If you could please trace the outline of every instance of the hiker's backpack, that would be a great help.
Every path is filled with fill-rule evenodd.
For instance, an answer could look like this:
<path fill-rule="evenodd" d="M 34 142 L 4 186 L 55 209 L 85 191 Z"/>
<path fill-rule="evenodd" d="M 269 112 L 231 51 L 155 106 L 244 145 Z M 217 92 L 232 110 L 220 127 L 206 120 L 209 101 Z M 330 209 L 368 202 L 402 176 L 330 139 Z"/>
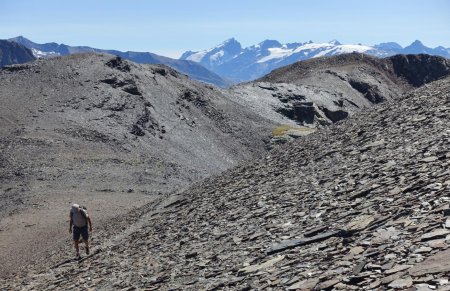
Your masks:
<path fill-rule="evenodd" d="M 81 215 L 82 215 L 86 222 L 86 227 L 88 226 L 87 213 L 87 208 L 84 206 L 79 206 Z M 80 236 L 80 240 L 79 241 L 80 243 L 83 242 L 83 238 L 84 237 Z"/>
<path fill-rule="evenodd" d="M 80 212 L 83 217 L 86 221 L 86 226 L 88 222 L 87 221 L 87 208 L 84 206 L 80 206 L 79 209 L 80 207 Z"/>
<path fill-rule="evenodd" d="M 86 221 L 86 226 L 88 222 L 87 219 L 87 210 L 86 206 L 79 206 L 80 210 L 80 212 L 83 217 Z M 70 214 L 73 215 L 72 211 Z"/>

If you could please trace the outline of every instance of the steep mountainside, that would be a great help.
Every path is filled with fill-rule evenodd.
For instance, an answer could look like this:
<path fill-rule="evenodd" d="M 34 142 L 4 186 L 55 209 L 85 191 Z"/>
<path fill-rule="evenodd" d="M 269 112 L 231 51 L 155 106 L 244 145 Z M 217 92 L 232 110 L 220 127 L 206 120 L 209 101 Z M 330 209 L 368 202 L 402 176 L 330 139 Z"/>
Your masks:
<path fill-rule="evenodd" d="M 2 283 L 5 288 L 70 288 L 75 287 L 103 289 L 139 288 L 167 290 L 181 289 L 186 290 L 259 290 L 266 289 L 287 290 L 373 290 L 379 288 L 422 290 L 447 288 L 450 269 L 448 243 L 450 179 L 450 79 L 446 78 L 424 86 L 394 101 L 380 104 L 337 125 L 328 127 L 284 147 L 277 148 L 263 159 L 228 171 L 220 176 L 204 181 L 163 205 L 149 205 L 153 211 L 143 215 L 129 232 L 115 240 L 108 240 L 96 254 L 77 264 L 64 262 L 63 258 L 50 270 L 38 269 Z"/>
<path fill-rule="evenodd" d="M 305 128 L 319 127 L 337 122 L 378 103 L 392 100 L 413 88 L 438 79 L 444 76 L 450 75 L 450 60 L 440 57 L 425 55 L 399 55 L 382 59 L 362 54 L 354 53 L 329 57 L 322 57 L 299 62 L 276 70 L 260 79 L 246 84 L 237 85 L 230 90 L 236 102 L 241 103 L 243 107 L 252 108 L 263 116 L 271 117 L 274 121 L 276 116 L 282 115 L 289 120 L 279 120 L 279 124 L 286 124 L 278 132 L 272 141 L 279 143 L 300 135 L 308 133 Z"/>
<path fill-rule="evenodd" d="M 22 45 L 12 42 L 5 40 L 0 40 L 0 68 L 7 65 L 24 63 L 35 60 L 35 58 L 30 50 Z"/>
<path fill-rule="evenodd" d="M 36 221 L 53 216 L 58 216 L 60 211 L 64 211 L 71 201 L 94 204 L 99 216 L 115 209 L 114 199 L 128 200 L 128 208 L 156 195 L 175 192 L 205 177 L 222 171 L 244 160 L 264 152 L 266 140 L 274 126 L 271 121 L 253 113 L 230 100 L 215 88 L 193 81 L 174 70 L 162 65 L 138 65 L 111 55 L 77 54 L 64 57 L 38 60 L 29 64 L 8 66 L 0 70 L 0 217 L 0 245 L 5 246 L 24 243 L 25 239 L 18 240 L 10 233 L 24 228 L 4 224 L 16 217 L 16 221 L 25 221 L 24 214 L 36 215 Z M 31 222 L 27 232 L 40 231 L 45 235 L 50 231 L 57 231 L 53 224 L 64 222 L 60 218 L 48 223 Z M 10 262 L 4 255 L 24 256 L 29 254 L 18 249 L 1 248 L 0 253 L 1 268 L 6 268 Z M 53 239 L 62 238 L 59 232 Z"/>
<path fill-rule="evenodd" d="M 38 44 L 31 41 L 21 36 L 13 38 L 9 40 L 18 43 L 32 50 L 34 55 L 37 57 L 46 57 L 63 56 L 73 54 L 91 52 L 113 54 L 137 63 L 148 64 L 163 64 L 171 67 L 189 76 L 193 79 L 223 87 L 228 87 L 231 83 L 225 80 L 215 73 L 212 72 L 195 62 L 184 60 L 179 60 L 170 58 L 147 52 L 123 52 L 115 50 L 107 50 L 94 48 L 86 46 L 70 46 L 63 44 L 52 43 Z"/>
<path fill-rule="evenodd" d="M 414 42 L 409 46 L 402 48 L 399 44 L 392 42 L 370 46 L 358 44 L 342 44 L 336 40 L 331 41 L 327 43 L 315 43 L 311 41 L 307 42 L 282 44 L 275 40 L 266 40 L 258 44 L 246 48 L 242 48 L 240 43 L 236 40 L 232 38 L 217 46 L 207 50 L 196 52 L 189 51 L 184 53 L 180 59 L 198 62 L 210 70 L 218 74 L 235 82 L 240 82 L 253 80 L 259 78 L 275 69 L 303 60 L 325 56 L 330 56 L 355 52 L 373 55 L 379 57 L 385 57 L 397 54 L 427 54 L 441 56 L 450 58 L 450 48 L 439 47 L 433 48 L 429 48 L 425 46 L 418 40 Z"/>

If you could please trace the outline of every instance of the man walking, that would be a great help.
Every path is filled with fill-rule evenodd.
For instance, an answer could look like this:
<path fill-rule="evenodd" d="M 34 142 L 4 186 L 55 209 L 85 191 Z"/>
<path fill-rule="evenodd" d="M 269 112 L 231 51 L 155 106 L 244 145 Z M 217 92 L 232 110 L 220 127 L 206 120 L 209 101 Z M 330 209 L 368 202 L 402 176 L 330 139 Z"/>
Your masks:
<path fill-rule="evenodd" d="M 79 251 L 79 240 L 81 235 L 85 244 L 86 249 L 86 253 L 88 256 L 90 252 L 89 247 L 89 233 L 92 232 L 92 225 L 91 220 L 86 210 L 82 208 L 77 204 L 73 204 L 70 211 L 70 221 L 69 232 L 72 233 L 73 231 L 73 237 L 76 253 L 76 260 L 81 258 Z M 88 233 L 88 226 L 89 224 L 89 231 Z"/>

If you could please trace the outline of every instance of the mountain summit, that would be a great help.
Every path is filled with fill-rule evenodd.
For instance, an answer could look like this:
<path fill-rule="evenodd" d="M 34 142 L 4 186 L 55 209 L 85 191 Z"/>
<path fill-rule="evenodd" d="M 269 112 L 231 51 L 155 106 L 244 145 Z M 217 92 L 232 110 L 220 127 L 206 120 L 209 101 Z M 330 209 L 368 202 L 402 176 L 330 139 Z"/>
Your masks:
<path fill-rule="evenodd" d="M 404 48 L 404 52 L 407 53 L 415 53 L 413 54 L 422 53 L 429 53 L 427 52 L 431 49 L 427 47 L 419 40 L 416 40 L 408 46 Z"/>
<path fill-rule="evenodd" d="M 341 44 L 338 40 L 334 39 L 330 41 L 327 43 L 334 45 L 341 45 Z"/>
<path fill-rule="evenodd" d="M 190 51 L 184 53 L 180 58 L 182 60 L 187 60 L 197 62 L 203 65 L 207 68 L 220 66 L 222 64 L 232 59 L 242 51 L 241 45 L 238 41 L 233 38 L 230 38 L 219 45 L 211 49 L 198 52 L 194 52 Z"/>

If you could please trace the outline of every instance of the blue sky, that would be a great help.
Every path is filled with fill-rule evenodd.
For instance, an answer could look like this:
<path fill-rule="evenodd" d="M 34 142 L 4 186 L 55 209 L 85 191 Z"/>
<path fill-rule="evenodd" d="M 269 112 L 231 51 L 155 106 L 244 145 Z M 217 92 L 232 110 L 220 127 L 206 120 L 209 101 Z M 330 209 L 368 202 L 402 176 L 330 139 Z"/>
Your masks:
<path fill-rule="evenodd" d="M 265 39 L 276 39 L 283 43 L 308 41 L 325 42 L 335 38 L 344 43 L 359 43 L 371 45 L 379 42 L 395 41 L 404 46 L 419 38 L 427 46 L 433 47 L 440 45 L 450 48 L 450 0 L 380 0 L 376 1 L 336 0 L 321 1 L 281 0 L 228 0 L 222 1 L 208 0 L 130 0 L 126 1 L 108 0 L 79 0 L 75 1 L 35 0 L 0 0 L 0 39 L 22 35 L 38 43 L 54 41 L 71 45 L 84 45 L 108 49 L 147 51 L 174 57 L 187 50 L 199 50 L 212 47 L 234 36 L 244 47 L 258 43 Z"/>

